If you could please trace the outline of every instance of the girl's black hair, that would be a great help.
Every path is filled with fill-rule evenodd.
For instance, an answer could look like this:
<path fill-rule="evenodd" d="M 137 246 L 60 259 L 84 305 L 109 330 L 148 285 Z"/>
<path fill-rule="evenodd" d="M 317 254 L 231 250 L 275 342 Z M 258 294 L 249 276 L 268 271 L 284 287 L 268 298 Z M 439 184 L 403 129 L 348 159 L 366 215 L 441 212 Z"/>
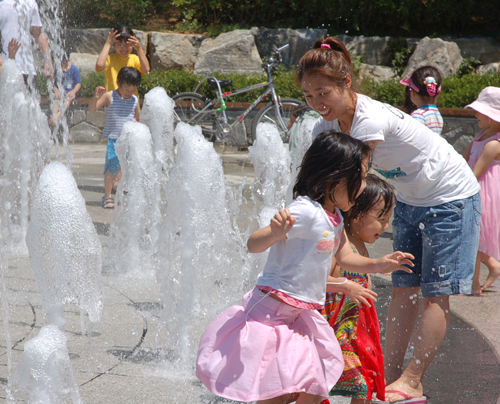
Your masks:
<path fill-rule="evenodd" d="M 119 72 L 117 77 L 117 81 L 118 85 L 122 84 L 126 84 L 135 86 L 139 87 L 141 83 L 141 75 L 138 69 L 137 69 L 133 67 L 123 67 Z"/>
<path fill-rule="evenodd" d="M 135 33 L 134 32 L 130 27 L 126 26 L 118 26 L 113 28 L 113 30 L 117 31 L 121 35 L 117 37 L 117 41 L 118 40 L 122 42 L 126 42 L 130 37 L 135 37 Z"/>
<path fill-rule="evenodd" d="M 354 206 L 347 212 L 342 212 L 346 229 L 351 225 L 354 219 L 361 219 L 369 213 L 380 200 L 385 201 L 379 216 L 380 218 L 393 208 L 397 202 L 394 187 L 386 181 L 375 174 L 369 173 L 366 179 L 366 187 L 356 200 Z"/>
<path fill-rule="evenodd" d="M 348 135 L 330 130 L 318 135 L 304 156 L 293 190 L 294 198 L 301 196 L 307 196 L 323 205 L 326 201 L 325 196 L 335 203 L 334 194 L 335 189 L 343 179 L 347 180 L 347 194 L 350 202 L 353 203 L 362 183 L 362 161 L 371 159 L 371 148 L 364 143 Z"/>
<path fill-rule="evenodd" d="M 411 80 L 415 86 L 419 89 L 418 94 L 420 96 L 428 103 L 434 103 L 435 99 L 439 94 L 437 90 L 442 84 L 442 77 L 440 71 L 436 67 L 428 65 L 429 66 L 423 66 L 415 70 L 410 76 Z M 410 96 L 410 87 L 405 88 L 405 102 L 404 106 L 408 114 L 410 114 L 417 109 L 417 106 L 412 103 Z M 431 77 L 435 79 L 436 86 L 435 87 L 435 92 L 433 95 L 429 94 L 429 87 L 425 83 L 426 78 Z"/>

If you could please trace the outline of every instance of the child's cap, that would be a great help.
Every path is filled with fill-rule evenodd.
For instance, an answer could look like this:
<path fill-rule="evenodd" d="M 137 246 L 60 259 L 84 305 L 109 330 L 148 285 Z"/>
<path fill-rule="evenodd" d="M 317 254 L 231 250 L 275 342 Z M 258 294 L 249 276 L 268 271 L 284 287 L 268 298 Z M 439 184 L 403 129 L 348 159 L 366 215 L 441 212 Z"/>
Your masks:
<path fill-rule="evenodd" d="M 427 87 L 427 91 L 430 96 L 433 97 L 437 94 L 440 94 L 441 90 L 441 85 L 438 86 L 435 78 L 431 76 L 427 76 L 429 77 L 426 77 L 422 84 L 426 85 Z M 417 93 L 420 93 L 420 90 L 418 86 L 413 82 L 411 78 L 406 78 L 408 79 L 402 79 L 399 83 L 412 89 Z"/>
<path fill-rule="evenodd" d="M 491 86 L 490 86 L 483 89 L 480 93 L 477 99 L 472 103 L 464 107 L 466 108 L 471 108 L 497 122 L 500 122 L 500 88 Z"/>

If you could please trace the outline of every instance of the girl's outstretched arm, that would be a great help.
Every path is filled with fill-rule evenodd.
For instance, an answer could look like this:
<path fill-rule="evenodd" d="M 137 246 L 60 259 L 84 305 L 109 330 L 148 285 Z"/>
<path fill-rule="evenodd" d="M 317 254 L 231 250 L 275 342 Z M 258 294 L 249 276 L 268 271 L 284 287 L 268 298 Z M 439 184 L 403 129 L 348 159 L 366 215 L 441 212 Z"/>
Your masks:
<path fill-rule="evenodd" d="M 410 273 L 413 271 L 404 265 L 407 265 L 413 268 L 414 265 L 411 260 L 415 257 L 411 254 L 397 251 L 378 259 L 374 259 L 362 256 L 353 252 L 353 251 L 345 241 L 347 238 L 344 230 L 343 240 L 335 256 L 338 263 L 343 269 L 350 272 L 365 273 L 390 273 L 397 270 L 403 270 Z"/>
<path fill-rule="evenodd" d="M 286 235 L 294 225 L 296 219 L 293 217 L 288 209 L 282 209 L 272 218 L 269 225 L 254 232 L 249 238 L 247 242 L 247 246 L 250 253 L 259 253 L 264 251 L 277 242 L 286 238 Z"/>

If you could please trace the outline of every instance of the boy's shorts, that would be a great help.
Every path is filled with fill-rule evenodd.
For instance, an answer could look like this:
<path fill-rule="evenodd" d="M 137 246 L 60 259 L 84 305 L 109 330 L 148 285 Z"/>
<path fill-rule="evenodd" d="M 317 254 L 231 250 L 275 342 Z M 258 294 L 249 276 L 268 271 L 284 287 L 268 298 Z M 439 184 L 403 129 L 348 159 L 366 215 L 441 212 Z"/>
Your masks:
<path fill-rule="evenodd" d="M 430 207 L 417 207 L 398 202 L 394 212 L 393 229 L 394 240 L 393 244 L 394 250 L 409 252 L 415 256 L 413 273 L 407 273 L 403 271 L 395 271 L 392 275 L 392 287 L 420 287 L 423 297 L 434 297 L 459 294 L 470 294 L 471 290 L 479 239 L 481 207 L 479 193 L 471 197 L 453 201 Z"/>
<path fill-rule="evenodd" d="M 108 139 L 106 157 L 104 171 L 104 175 L 108 171 L 109 171 L 114 175 L 116 175 L 120 167 L 119 159 L 118 158 L 116 154 L 115 147 L 117 139 Z"/>

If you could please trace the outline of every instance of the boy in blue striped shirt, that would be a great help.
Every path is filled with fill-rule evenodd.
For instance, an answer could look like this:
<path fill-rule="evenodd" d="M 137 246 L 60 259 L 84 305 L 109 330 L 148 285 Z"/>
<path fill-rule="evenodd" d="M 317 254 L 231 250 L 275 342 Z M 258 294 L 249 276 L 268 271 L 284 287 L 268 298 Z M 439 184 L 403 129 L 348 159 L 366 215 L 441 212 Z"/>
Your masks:
<path fill-rule="evenodd" d="M 130 67 L 123 67 L 118 74 L 117 81 L 118 86 L 117 90 L 106 92 L 104 87 L 97 87 L 94 96 L 89 105 L 89 112 L 95 112 L 103 107 L 107 107 L 103 137 L 108 139 L 106 159 L 104 171 L 104 183 L 105 193 L 102 200 L 103 208 L 112 209 L 115 207 L 114 200 L 111 194 L 121 179 L 121 170 L 118 158 L 115 151 L 116 140 L 120 137 L 123 125 L 125 122 L 134 120 L 139 121 L 141 111 L 139 101 L 135 94 L 141 82 L 141 74 L 136 68 Z"/>

